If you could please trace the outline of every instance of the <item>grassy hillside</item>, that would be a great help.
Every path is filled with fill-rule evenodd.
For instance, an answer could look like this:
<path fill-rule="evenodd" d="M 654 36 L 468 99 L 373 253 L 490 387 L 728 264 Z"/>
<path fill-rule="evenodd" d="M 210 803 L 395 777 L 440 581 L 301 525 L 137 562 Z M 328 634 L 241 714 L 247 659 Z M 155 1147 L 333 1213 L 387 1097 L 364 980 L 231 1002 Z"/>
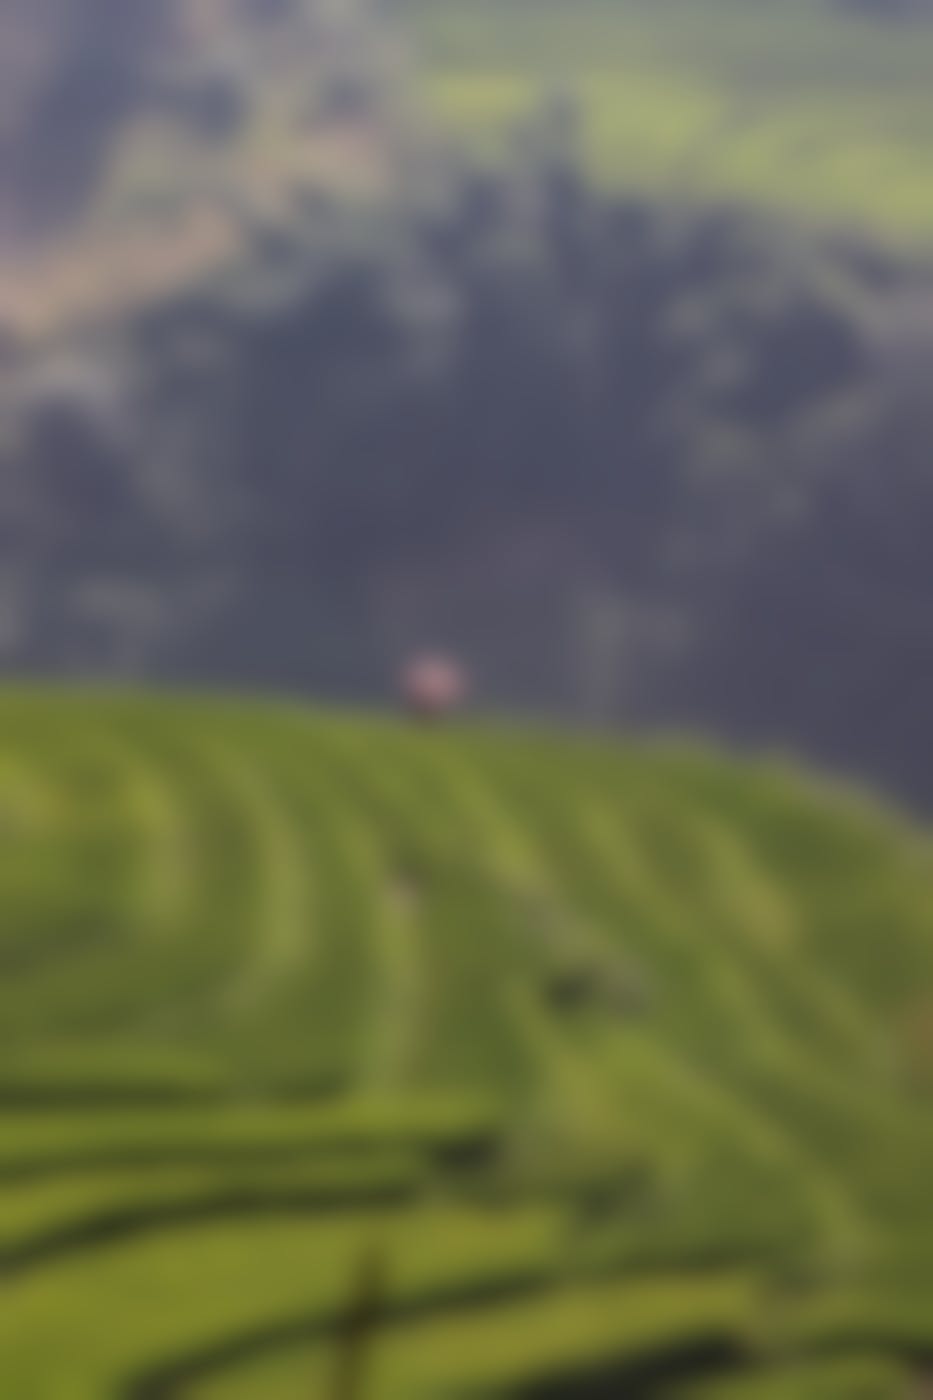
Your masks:
<path fill-rule="evenodd" d="M 775 765 L 747 767 L 686 749 L 631 752 L 598 742 L 477 729 L 417 730 L 393 722 L 224 703 L 8 693 L 0 705 L 0 1258 L 6 1286 L 0 1321 L 1 1392 L 19 1400 L 351 1397 L 530 1396 L 907 1397 L 933 1344 L 933 874 L 928 843 L 886 814 L 805 785 Z M 366 1338 L 363 1385 L 351 1376 L 354 1334 Z"/>
<path fill-rule="evenodd" d="M 503 131 L 531 109 L 542 89 L 575 92 L 585 117 L 587 151 L 594 168 L 606 182 L 680 194 L 750 199 L 829 222 L 855 222 L 900 239 L 933 240 L 933 188 L 928 177 L 933 140 L 933 25 L 877 22 L 839 5 L 804 0 L 752 3 L 747 0 L 437 0 L 393 0 L 419 45 L 426 95 L 441 116 L 487 151 L 501 146 Z"/>

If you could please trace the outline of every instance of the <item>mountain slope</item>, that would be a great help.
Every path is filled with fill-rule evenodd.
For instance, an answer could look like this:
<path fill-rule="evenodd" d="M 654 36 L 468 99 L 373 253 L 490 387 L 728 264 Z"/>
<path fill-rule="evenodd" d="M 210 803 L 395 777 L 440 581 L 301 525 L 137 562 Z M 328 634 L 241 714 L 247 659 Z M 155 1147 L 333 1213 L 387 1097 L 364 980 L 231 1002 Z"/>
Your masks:
<path fill-rule="evenodd" d="M 933 27 L 907 21 L 911 6 L 818 0 L 577 0 L 389 0 L 421 57 L 423 87 L 428 103 L 449 128 L 485 152 L 499 151 L 508 132 L 526 121 L 543 93 L 570 95 L 579 111 L 582 143 L 593 171 L 609 186 L 655 191 L 677 198 L 730 198 L 778 209 L 804 219 L 873 229 L 890 238 L 929 246 L 933 217 L 927 172 L 933 135 L 933 108 L 929 85 Z"/>
<path fill-rule="evenodd" d="M 807 786 L 774 764 L 748 768 L 690 750 L 630 751 L 600 742 L 480 729 L 412 729 L 395 722 L 219 702 L 9 692 L 2 701 L 0 1247 L 7 1288 L 0 1333 L 6 1389 L 32 1398 L 326 1396 L 350 1393 L 352 1366 L 367 1362 L 366 1396 L 678 1394 L 836 1396 L 904 1396 L 932 1339 L 933 1231 L 927 1185 L 933 1164 L 931 871 L 928 842 L 880 811 Z"/>

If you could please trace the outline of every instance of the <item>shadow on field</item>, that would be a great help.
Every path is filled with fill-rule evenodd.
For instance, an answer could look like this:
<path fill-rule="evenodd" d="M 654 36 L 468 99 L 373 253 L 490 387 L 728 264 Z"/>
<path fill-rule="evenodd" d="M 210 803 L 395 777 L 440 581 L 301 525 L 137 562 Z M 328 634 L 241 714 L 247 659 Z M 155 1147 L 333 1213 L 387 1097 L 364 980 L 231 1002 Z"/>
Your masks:
<path fill-rule="evenodd" d="M 127 1382 L 120 1400 L 174 1400 L 195 1383 L 201 1383 L 219 1373 L 289 1348 L 327 1338 L 337 1342 L 347 1337 L 358 1320 L 358 1299 L 352 1298 L 348 1307 L 314 1316 L 298 1315 L 261 1328 L 221 1338 L 212 1345 L 188 1353 Z M 398 1326 L 455 1310 L 479 1309 L 547 1291 L 550 1281 L 531 1269 L 506 1278 L 456 1286 L 429 1294 L 371 1304 L 369 1321 L 373 1327 Z"/>
<path fill-rule="evenodd" d="M 287 1190 L 277 1188 L 220 1190 L 214 1197 L 189 1200 L 135 1205 L 120 1209 L 106 1210 L 40 1234 L 0 1252 L 0 1281 L 8 1282 L 25 1273 L 68 1256 L 98 1250 L 135 1236 L 179 1226 L 266 1216 L 296 1216 L 352 1208 L 355 1215 L 410 1204 L 421 1188 L 419 1183 L 390 1182 L 382 1186 L 368 1185 L 365 1191 L 351 1185 L 342 1189 L 336 1185 Z"/>

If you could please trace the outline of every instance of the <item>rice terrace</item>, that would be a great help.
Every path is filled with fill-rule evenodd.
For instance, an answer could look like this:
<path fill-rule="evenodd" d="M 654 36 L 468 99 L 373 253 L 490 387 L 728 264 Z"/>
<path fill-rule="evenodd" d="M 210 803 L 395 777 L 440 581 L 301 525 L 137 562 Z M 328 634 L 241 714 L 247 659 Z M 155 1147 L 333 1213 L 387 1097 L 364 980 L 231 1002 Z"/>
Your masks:
<path fill-rule="evenodd" d="M 929 840 L 883 808 L 796 776 L 775 760 L 744 764 L 687 745 L 628 747 L 592 738 L 464 724 L 439 728 L 266 703 L 9 690 L 0 704 L 2 1029 L 0 1172 L 0 1390 L 5 1400 L 196 1400 L 429 1397 L 900 1397 L 924 1395 L 933 1356 L 933 870 Z"/>

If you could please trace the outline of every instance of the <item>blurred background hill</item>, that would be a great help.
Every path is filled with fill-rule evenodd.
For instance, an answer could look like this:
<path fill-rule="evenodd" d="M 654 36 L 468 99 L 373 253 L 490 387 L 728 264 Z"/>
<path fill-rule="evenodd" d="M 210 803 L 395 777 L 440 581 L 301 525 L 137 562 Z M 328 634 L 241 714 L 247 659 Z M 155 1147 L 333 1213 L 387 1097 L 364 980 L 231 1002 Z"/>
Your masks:
<path fill-rule="evenodd" d="M 4 8 L 0 324 L 2 362 L 0 664 L 10 672 L 212 682 L 364 699 L 380 696 L 395 657 L 439 638 L 470 662 L 488 704 L 610 724 L 687 726 L 794 749 L 929 803 L 933 771 L 924 738 L 933 695 L 929 376 L 933 367 L 933 200 L 928 175 L 933 140 L 932 33 L 923 4 L 748 0 L 500 0 L 43 1 Z"/>

